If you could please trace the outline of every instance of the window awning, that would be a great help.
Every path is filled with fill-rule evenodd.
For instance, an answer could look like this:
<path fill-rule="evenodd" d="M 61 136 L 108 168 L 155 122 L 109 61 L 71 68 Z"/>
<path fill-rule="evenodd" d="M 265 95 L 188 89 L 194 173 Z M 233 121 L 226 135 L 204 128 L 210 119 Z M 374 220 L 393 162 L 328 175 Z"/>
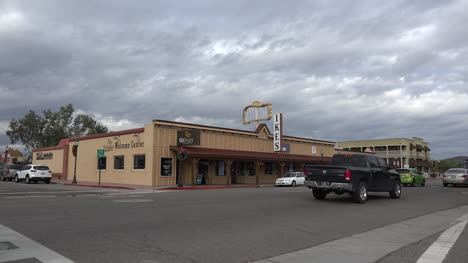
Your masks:
<path fill-rule="evenodd" d="M 303 155 L 280 153 L 257 152 L 251 151 L 246 151 L 230 150 L 209 148 L 195 147 L 185 146 L 184 148 L 186 149 L 189 156 L 201 158 L 207 158 L 230 159 L 245 159 L 265 161 L 287 161 L 294 162 L 329 163 L 332 157 L 326 157 Z M 170 146 L 170 150 L 176 151 L 180 148 L 176 146 Z"/>

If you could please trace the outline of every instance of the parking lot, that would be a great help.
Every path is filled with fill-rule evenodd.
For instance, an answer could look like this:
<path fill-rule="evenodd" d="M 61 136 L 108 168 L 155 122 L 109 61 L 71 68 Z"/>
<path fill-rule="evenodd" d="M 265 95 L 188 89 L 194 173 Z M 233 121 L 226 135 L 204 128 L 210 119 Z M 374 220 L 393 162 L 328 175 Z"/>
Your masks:
<path fill-rule="evenodd" d="M 14 256 L 40 259 L 46 255 L 57 255 L 75 262 L 250 262 L 260 260 L 275 262 L 269 259 L 280 257 L 292 253 L 309 249 L 317 249 L 331 241 L 341 242 L 355 234 L 364 239 L 372 238 L 372 231 L 381 231 L 387 227 L 397 227 L 401 224 L 410 225 L 409 220 L 417 220 L 426 243 L 419 248 L 406 251 L 404 246 L 382 256 L 382 262 L 405 262 L 391 260 L 408 260 L 414 263 L 436 237 L 435 228 L 425 227 L 437 223 L 431 219 L 440 212 L 439 218 L 454 216 L 464 212 L 464 206 L 468 205 L 468 187 L 443 187 L 440 179 L 430 179 L 425 187 L 404 187 L 401 199 L 393 200 L 383 193 L 370 194 L 368 202 L 362 205 L 353 203 L 347 194 L 339 195 L 330 194 L 325 201 L 314 200 L 310 190 L 304 187 L 277 187 L 269 186 L 258 188 L 205 190 L 193 191 L 143 191 L 91 189 L 53 184 L 48 185 L 42 184 L 32 185 L 9 182 L 0 182 L 0 225 L 42 246 L 38 255 L 19 249 L 0 250 L 0 262 L 4 262 L 9 254 L 12 261 Z M 359 247 L 363 242 L 354 243 L 355 249 L 366 253 L 366 247 Z M 396 244 L 405 244 L 406 237 L 403 232 L 400 243 L 397 237 Z M 466 230 L 461 236 L 460 241 L 466 240 Z"/>

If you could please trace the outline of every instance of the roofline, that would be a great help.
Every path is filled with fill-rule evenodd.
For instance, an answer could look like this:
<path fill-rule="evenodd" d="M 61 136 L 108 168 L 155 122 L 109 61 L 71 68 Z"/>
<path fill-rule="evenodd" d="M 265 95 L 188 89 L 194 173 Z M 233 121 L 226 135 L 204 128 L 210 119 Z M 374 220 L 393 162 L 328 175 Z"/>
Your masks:
<path fill-rule="evenodd" d="M 244 134 L 251 135 L 257 135 L 260 133 L 249 131 L 236 129 L 219 127 L 213 126 L 203 125 L 190 123 L 176 122 L 175 121 L 159 120 L 156 119 L 152 122 L 156 124 L 161 124 L 172 125 L 182 127 L 187 127 L 200 128 L 204 129 L 217 131 L 224 132 L 228 131 L 229 132 Z M 336 142 L 321 140 L 312 139 L 299 137 L 289 136 L 283 136 L 283 139 L 286 139 L 300 141 L 313 142 L 329 144 L 335 144 Z M 268 137 L 273 137 L 270 133 Z"/>
<path fill-rule="evenodd" d="M 144 128 L 138 128 L 134 129 L 119 131 L 107 133 L 97 134 L 78 137 L 69 138 L 69 142 L 76 141 L 77 141 L 100 138 L 113 136 L 124 135 L 128 134 L 144 132 Z"/>
<path fill-rule="evenodd" d="M 57 146 L 45 147 L 33 149 L 32 152 L 48 151 L 55 150 L 60 150 L 66 148 L 67 145 L 63 145 L 61 146 Z"/>
<path fill-rule="evenodd" d="M 381 139 L 373 139 L 361 140 L 357 140 L 341 141 L 337 142 L 338 144 L 341 143 L 361 142 L 379 141 L 386 140 L 404 140 L 415 141 L 414 139 L 404 138 L 383 138 Z M 425 142 L 422 138 L 414 137 L 422 140 L 422 143 L 429 144 L 428 142 Z"/>

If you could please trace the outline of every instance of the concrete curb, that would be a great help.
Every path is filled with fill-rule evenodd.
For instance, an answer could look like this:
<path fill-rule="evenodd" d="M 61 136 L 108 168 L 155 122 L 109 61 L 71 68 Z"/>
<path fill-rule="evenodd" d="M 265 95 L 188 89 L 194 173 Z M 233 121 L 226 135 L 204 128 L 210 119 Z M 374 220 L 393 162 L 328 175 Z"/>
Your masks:
<path fill-rule="evenodd" d="M 238 185 L 234 186 L 195 186 L 177 187 L 173 187 L 161 188 L 157 190 L 201 190 L 220 189 L 241 188 L 259 188 L 263 186 L 255 185 L 246 185 L 244 186 Z"/>

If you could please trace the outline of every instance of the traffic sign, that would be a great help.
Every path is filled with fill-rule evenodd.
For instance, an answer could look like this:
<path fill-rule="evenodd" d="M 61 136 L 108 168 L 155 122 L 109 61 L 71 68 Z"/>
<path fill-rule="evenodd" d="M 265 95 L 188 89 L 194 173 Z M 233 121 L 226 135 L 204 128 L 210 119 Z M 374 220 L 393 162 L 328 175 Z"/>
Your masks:
<path fill-rule="evenodd" d="M 97 156 L 98 158 L 102 158 L 105 157 L 105 150 L 103 149 L 98 149 L 97 152 Z"/>

